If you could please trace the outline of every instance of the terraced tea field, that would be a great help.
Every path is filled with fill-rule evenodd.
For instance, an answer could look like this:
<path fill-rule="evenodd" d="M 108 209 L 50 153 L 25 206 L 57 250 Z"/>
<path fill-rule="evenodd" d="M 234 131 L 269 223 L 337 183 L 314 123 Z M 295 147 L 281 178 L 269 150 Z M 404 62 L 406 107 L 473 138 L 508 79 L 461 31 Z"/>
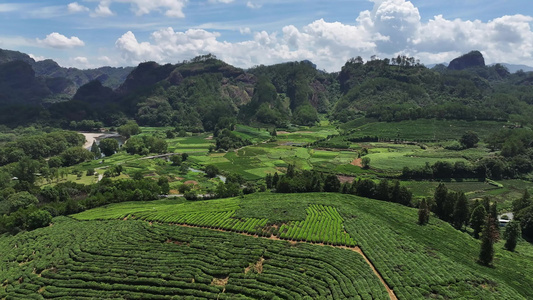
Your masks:
<path fill-rule="evenodd" d="M 200 229 L 153 224 L 140 221 L 104 221 L 80 222 L 65 218 L 57 218 L 53 227 L 22 234 L 10 239 L 0 239 L 0 248 L 12 250 L 1 255 L 0 274 L 3 284 L 0 290 L 0 297 L 10 299 L 55 299 L 60 298 L 93 299 L 115 298 L 126 299 L 234 299 L 291 299 L 298 298 L 345 299 L 389 299 L 388 292 L 359 253 L 349 250 L 303 244 L 294 245 L 289 243 Z"/>
<path fill-rule="evenodd" d="M 417 210 L 394 204 L 340 194 L 315 193 L 311 194 L 256 194 L 245 197 L 196 202 L 185 202 L 173 204 L 169 201 L 145 203 L 127 210 L 129 203 L 117 204 L 84 212 L 73 217 L 80 220 L 92 220 L 104 218 L 118 219 L 125 223 L 141 219 L 146 223 L 171 224 L 176 228 L 187 226 L 245 234 L 270 242 L 274 239 L 288 239 L 294 245 L 317 243 L 354 249 L 359 247 L 399 299 L 424 299 L 430 297 L 453 299 L 463 297 L 474 299 L 527 299 L 533 296 L 533 267 L 525 263 L 533 258 L 530 251 L 512 253 L 503 250 L 501 244 L 497 245 L 495 268 L 482 267 L 476 263 L 480 243 L 468 235 L 454 229 L 448 224 L 432 218 L 428 226 L 417 226 Z M 319 251 L 334 248 L 315 245 L 305 245 Z M 356 285 L 356 290 L 368 288 Z M 346 294 L 331 297 L 345 298 Z M 359 296 L 364 299 L 372 296 Z"/>

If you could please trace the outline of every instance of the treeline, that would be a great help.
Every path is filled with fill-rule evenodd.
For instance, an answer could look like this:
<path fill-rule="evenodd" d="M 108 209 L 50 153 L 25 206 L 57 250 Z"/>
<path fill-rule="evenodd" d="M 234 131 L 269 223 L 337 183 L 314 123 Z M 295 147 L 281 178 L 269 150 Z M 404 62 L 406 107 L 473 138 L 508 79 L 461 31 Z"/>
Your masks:
<path fill-rule="evenodd" d="M 50 225 L 53 216 L 67 215 L 80 212 L 84 210 L 108 204 L 129 201 L 147 201 L 157 199 L 160 194 L 168 194 L 169 190 L 168 178 L 162 177 L 157 181 L 149 179 L 144 179 L 142 177 L 134 179 L 123 179 L 112 181 L 106 177 L 96 184 L 90 185 L 77 184 L 73 182 L 59 183 L 54 186 L 48 186 L 41 189 L 35 188 L 30 192 L 26 191 L 17 192 L 12 188 L 3 189 L 0 196 L 0 233 L 10 233 L 15 234 L 23 230 L 29 230 Z"/>
<path fill-rule="evenodd" d="M 428 180 L 439 179 L 448 179 L 452 178 L 459 179 L 471 179 L 475 178 L 481 180 L 488 178 L 496 180 L 507 178 L 515 178 L 524 173 L 530 172 L 533 168 L 531 161 L 524 161 L 519 157 L 514 159 L 508 160 L 502 157 L 495 156 L 486 158 L 473 162 L 469 162 L 457 161 L 453 163 L 445 161 L 438 161 L 431 165 L 428 162 L 424 167 L 418 168 L 414 168 L 404 167 L 400 176 L 403 179 Z"/>
<path fill-rule="evenodd" d="M 314 171 L 297 171 L 294 165 L 289 165 L 287 169 L 286 175 L 279 176 L 277 172 L 273 175 L 267 174 L 265 180 L 267 188 L 272 189 L 276 192 L 281 193 L 297 193 L 320 192 L 338 192 L 376 199 L 384 201 L 393 202 L 408 206 L 412 206 L 412 193 L 405 187 L 400 185 L 400 181 L 395 181 L 391 182 L 387 179 L 382 179 L 377 183 L 370 179 L 356 179 L 351 183 L 347 183 L 341 184 L 337 176 L 332 174 L 326 175 L 322 173 Z"/>
<path fill-rule="evenodd" d="M 434 204 L 432 208 L 433 212 L 441 219 L 452 224 L 456 229 L 460 229 L 469 224 L 470 218 L 470 210 L 467 199 L 464 193 L 449 191 L 444 183 L 440 183 L 436 189 L 434 195 Z"/>
<path fill-rule="evenodd" d="M 75 147 L 79 147 L 83 144 L 85 140 L 84 136 L 72 131 L 55 131 L 53 132 L 36 135 L 18 137 L 15 141 L 6 143 L 0 147 L 0 165 L 5 165 L 10 163 L 17 162 L 24 157 L 28 157 L 32 159 L 41 159 L 58 155 L 70 148 Z"/>

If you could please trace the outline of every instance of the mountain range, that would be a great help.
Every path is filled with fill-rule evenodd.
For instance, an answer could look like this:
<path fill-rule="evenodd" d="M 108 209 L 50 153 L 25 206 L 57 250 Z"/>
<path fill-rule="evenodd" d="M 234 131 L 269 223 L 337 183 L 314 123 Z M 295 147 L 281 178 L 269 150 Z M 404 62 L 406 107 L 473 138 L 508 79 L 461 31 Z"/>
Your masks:
<path fill-rule="evenodd" d="M 502 64 L 487 66 L 480 51 L 473 51 L 451 61 L 447 68 L 443 63 L 429 69 L 410 57 L 402 56 L 392 59 L 363 61 L 360 57 L 350 59 L 337 74 L 318 71 L 311 61 L 283 63 L 269 66 L 259 66 L 246 70 L 234 67 L 209 54 L 176 64 L 142 63 L 134 68 L 119 68 L 105 67 L 87 70 L 61 67 L 52 60 L 36 61 L 21 52 L 0 50 L 0 106 L 9 107 L 0 111 L 0 123 L 10 126 L 32 123 L 54 126 L 67 127 L 73 122 L 88 120 L 99 121 L 108 126 L 118 126 L 133 118 L 142 126 L 173 126 L 192 131 L 214 130 L 219 125 L 237 122 L 267 126 L 312 125 L 319 121 L 321 115 L 338 122 L 348 122 L 364 116 L 386 121 L 426 118 L 506 120 L 525 122 L 532 116 L 533 73 L 512 73 Z"/>

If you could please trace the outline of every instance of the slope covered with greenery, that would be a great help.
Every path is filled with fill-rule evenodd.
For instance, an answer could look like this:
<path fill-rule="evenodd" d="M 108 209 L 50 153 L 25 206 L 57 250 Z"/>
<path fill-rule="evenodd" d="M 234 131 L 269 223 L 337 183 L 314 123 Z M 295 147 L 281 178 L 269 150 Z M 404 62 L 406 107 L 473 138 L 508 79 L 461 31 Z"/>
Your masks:
<path fill-rule="evenodd" d="M 351 240 L 362 249 L 400 299 L 414 299 L 430 297 L 495 299 L 500 298 L 518 299 L 531 297 L 533 271 L 526 262 L 532 257 L 526 252 L 513 253 L 503 250 L 501 244 L 496 245 L 496 261 L 493 269 L 477 265 L 480 242 L 466 234 L 454 229 L 448 224 L 432 217 L 428 226 L 417 225 L 417 211 L 399 205 L 346 195 L 321 193 L 291 195 L 275 194 L 256 194 L 245 197 L 216 200 L 205 202 L 190 202 L 174 204 L 170 201 L 131 204 L 123 203 L 84 212 L 73 217 L 80 220 L 109 219 L 140 219 L 165 223 L 176 223 L 221 229 L 237 232 L 246 232 L 268 237 L 272 235 L 294 241 L 321 242 L 333 245 L 352 245 Z M 350 240 L 335 238 L 339 228 L 335 224 L 336 210 L 342 225 Z M 254 226 L 230 227 L 224 225 L 233 222 L 244 224 L 253 219 L 258 220 Z M 316 213 L 317 209 L 332 212 L 328 215 Z M 316 231 L 325 234 L 316 238 Z M 191 218 L 191 214 L 197 214 L 196 218 Z M 220 217 L 227 211 L 226 217 Z"/>

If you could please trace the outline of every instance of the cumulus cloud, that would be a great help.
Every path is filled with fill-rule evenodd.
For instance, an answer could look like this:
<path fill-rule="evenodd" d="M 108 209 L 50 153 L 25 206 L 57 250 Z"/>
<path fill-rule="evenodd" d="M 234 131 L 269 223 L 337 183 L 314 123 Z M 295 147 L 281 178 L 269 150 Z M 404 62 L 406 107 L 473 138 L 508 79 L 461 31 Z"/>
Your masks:
<path fill-rule="evenodd" d="M 149 41 L 138 41 L 133 32 L 128 31 L 114 43 L 126 62 L 135 63 L 150 60 L 175 63 L 202 54 L 212 53 L 229 63 L 242 67 L 307 59 L 329 71 L 338 71 L 348 59 L 359 55 L 367 59 L 374 55 L 384 58 L 403 54 L 416 57 L 427 63 L 445 62 L 472 50 L 480 50 L 485 56 L 487 63 L 504 62 L 533 65 L 533 34 L 530 25 L 533 21 L 533 17 L 522 15 L 504 16 L 487 22 L 456 19 L 449 20 L 440 15 L 422 23 L 419 10 L 409 1 L 401 0 L 373 0 L 374 6 L 372 10 L 367 10 L 360 13 L 354 24 L 345 24 L 338 22 L 327 22 L 321 19 L 301 27 L 288 25 L 275 32 L 259 31 L 253 32 L 248 28 L 241 28 L 239 33 L 250 37 L 243 41 L 230 43 L 221 39 L 220 33 L 197 29 L 192 29 L 182 32 L 177 32 L 170 28 L 159 30 L 152 33 Z"/>
<path fill-rule="evenodd" d="M 327 66 L 331 70 L 339 69 L 354 53 L 371 53 L 375 46 L 374 42 L 370 41 L 369 33 L 360 28 L 339 23 L 328 23 L 323 20 L 318 20 L 301 29 L 291 25 L 284 27 L 281 33 L 264 31 L 254 32 L 251 40 L 234 43 L 219 40 L 220 34 L 216 32 L 211 32 L 201 29 L 190 29 L 184 32 L 176 32 L 171 28 L 162 29 L 151 34 L 151 42 L 139 42 L 131 30 L 117 40 L 115 44 L 126 61 L 130 63 L 137 63 L 148 60 L 152 60 L 160 62 L 175 62 L 188 59 L 201 54 L 213 53 L 229 63 L 242 67 L 248 67 L 259 64 L 270 64 L 282 61 L 291 61 L 305 59 L 309 59 L 322 66 Z"/>
<path fill-rule="evenodd" d="M 36 39 L 38 44 L 53 48 L 64 49 L 78 47 L 83 46 L 86 44 L 77 37 L 73 36 L 69 38 L 63 35 L 56 32 L 50 33 L 52 34 L 47 35 L 45 39 L 41 40 L 42 39 Z"/>
<path fill-rule="evenodd" d="M 185 17 L 183 9 L 188 0 L 101 0 L 98 6 L 95 10 L 92 16 L 97 17 L 114 15 L 114 13 L 110 7 L 113 2 L 130 4 L 133 12 L 139 16 L 151 13 L 153 11 L 164 11 L 165 16 L 172 17 L 181 18 Z M 218 1 L 226 3 L 233 1 L 223 0 Z"/>
<path fill-rule="evenodd" d="M 71 2 L 73 3 L 68 4 L 67 8 L 70 13 L 76 13 L 89 11 L 89 8 L 86 7 L 76 2 Z"/>
<path fill-rule="evenodd" d="M 111 65 L 113 64 L 113 60 L 107 56 L 100 56 L 99 58 L 98 56 L 98 61 L 99 61 L 104 64 L 107 65 Z"/>

